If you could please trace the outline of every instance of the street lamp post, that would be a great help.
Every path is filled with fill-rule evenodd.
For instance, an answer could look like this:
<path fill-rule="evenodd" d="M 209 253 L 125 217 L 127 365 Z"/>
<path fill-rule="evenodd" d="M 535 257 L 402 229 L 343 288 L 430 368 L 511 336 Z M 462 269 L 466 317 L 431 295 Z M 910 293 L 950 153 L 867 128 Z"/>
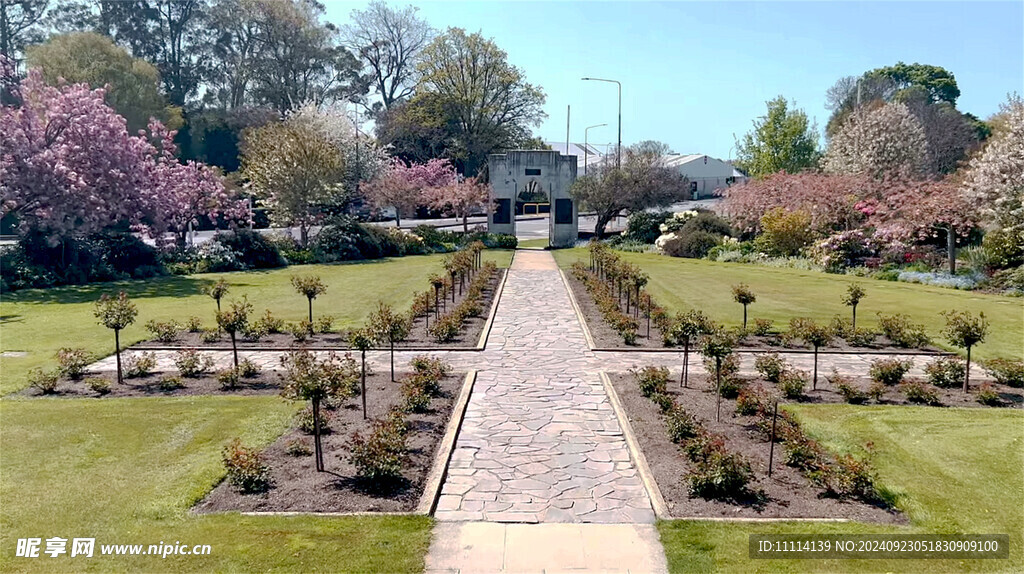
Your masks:
<path fill-rule="evenodd" d="M 588 174 L 587 173 L 587 168 L 589 156 L 588 135 L 589 129 L 606 126 L 608 124 L 599 124 L 591 126 L 585 128 L 585 147 L 584 145 L 585 152 L 584 175 Z"/>
<path fill-rule="evenodd" d="M 599 81 L 611 83 L 615 83 L 618 87 L 618 132 L 617 155 L 617 167 L 621 167 L 621 149 L 622 137 L 621 126 L 622 128 L 621 119 L 621 83 L 616 80 L 605 79 L 599 78 L 585 77 L 581 80 L 590 81 Z"/>

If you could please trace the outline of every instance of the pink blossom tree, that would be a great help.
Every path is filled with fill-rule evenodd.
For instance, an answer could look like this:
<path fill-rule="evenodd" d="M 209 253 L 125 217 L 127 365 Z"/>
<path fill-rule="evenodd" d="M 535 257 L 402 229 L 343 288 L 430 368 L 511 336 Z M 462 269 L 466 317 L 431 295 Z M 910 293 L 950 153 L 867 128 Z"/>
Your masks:
<path fill-rule="evenodd" d="M 834 231 L 852 230 L 863 221 L 865 215 L 856 208 L 857 204 L 880 185 L 860 175 L 831 175 L 816 173 L 789 174 L 785 172 L 778 172 L 725 190 L 723 209 L 736 228 L 747 233 L 759 232 L 759 222 L 766 213 L 776 208 L 781 208 L 788 212 L 804 211 L 810 214 L 812 229 L 821 236 Z"/>
<path fill-rule="evenodd" d="M 395 209 L 396 225 L 400 226 L 402 215 L 409 213 L 424 202 L 424 194 L 426 190 L 453 184 L 457 178 L 454 166 L 447 160 L 433 159 L 421 164 L 415 163 L 408 164 L 396 157 L 391 164 L 363 188 L 372 204 L 379 208 L 391 207 Z"/>
<path fill-rule="evenodd" d="M 160 142 L 151 167 L 155 218 L 149 228 L 150 235 L 159 236 L 166 232 L 173 232 L 177 245 L 184 246 L 190 224 L 197 225 L 200 217 L 221 218 L 233 222 L 248 222 L 249 214 L 246 203 L 228 193 L 220 175 L 214 168 L 191 160 L 183 164 L 176 159 L 177 147 L 173 142 L 176 132 L 166 129 L 159 121 L 151 120 L 149 127 L 151 136 Z"/>
<path fill-rule="evenodd" d="M 478 182 L 476 178 L 467 178 L 462 181 L 454 181 L 447 185 L 426 188 L 422 194 L 426 202 L 431 207 L 454 215 L 462 220 L 464 232 L 468 232 L 468 218 L 471 213 L 486 207 L 489 200 L 488 185 Z"/>
<path fill-rule="evenodd" d="M 46 86 L 37 70 L 31 70 L 23 82 L 10 84 L 18 105 L 0 107 L 0 215 L 16 214 L 24 229 L 34 229 L 47 234 L 51 244 L 101 231 L 124 221 L 155 235 L 171 229 L 183 239 L 188 223 L 203 215 L 213 217 L 224 215 L 236 218 L 245 215 L 239 204 L 229 198 L 219 177 L 205 165 L 192 162 L 180 164 L 175 157 L 174 134 L 154 119 L 149 126 L 150 134 L 128 134 L 125 119 L 104 103 L 104 90 L 92 90 L 85 84 Z"/>
<path fill-rule="evenodd" d="M 859 209 L 867 215 L 869 223 L 895 234 L 922 241 L 944 233 L 949 271 L 952 275 L 956 270 L 957 239 L 967 237 L 980 223 L 980 214 L 976 202 L 970 200 L 956 181 L 951 176 L 941 180 L 905 181 L 895 184 L 881 197 L 869 198 L 858 204 Z"/>
<path fill-rule="evenodd" d="M 103 89 L 92 90 L 85 84 L 67 85 L 56 87 L 46 86 L 37 70 L 30 70 L 27 77 L 11 89 L 21 105 L 0 107 L 0 214 L 16 213 L 24 229 L 33 228 L 46 233 L 54 246 L 66 238 L 93 233 L 121 221 L 139 223 L 146 219 L 152 202 L 151 170 L 148 164 L 156 150 L 145 138 L 128 135 L 125 120 L 103 102 Z"/>

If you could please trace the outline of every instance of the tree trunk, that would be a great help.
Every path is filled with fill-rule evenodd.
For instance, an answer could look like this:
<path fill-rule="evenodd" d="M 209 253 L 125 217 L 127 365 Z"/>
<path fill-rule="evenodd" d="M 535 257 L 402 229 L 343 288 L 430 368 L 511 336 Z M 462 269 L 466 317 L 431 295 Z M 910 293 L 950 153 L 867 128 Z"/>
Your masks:
<path fill-rule="evenodd" d="M 308 228 L 304 222 L 300 224 L 300 239 L 302 247 L 304 248 L 308 247 L 309 232 Z"/>
<path fill-rule="evenodd" d="M 390 358 L 391 382 L 395 382 L 394 356 L 394 341 L 389 336 L 390 350 Z"/>
<path fill-rule="evenodd" d="M 967 394 L 969 387 L 969 376 L 970 368 L 971 348 L 969 345 L 966 350 L 967 351 L 966 360 L 965 371 L 965 375 L 963 387 L 963 392 Z"/>
<path fill-rule="evenodd" d="M 467 211 L 463 213 L 462 218 L 464 233 L 468 233 L 468 211 Z"/>
<path fill-rule="evenodd" d="M 720 391 L 721 379 L 721 358 L 716 357 L 716 422 L 720 422 L 720 415 L 721 395 Z"/>
<path fill-rule="evenodd" d="M 120 352 L 119 339 L 119 330 L 115 328 L 115 352 L 116 356 L 117 378 L 117 383 L 122 385 L 123 381 L 122 368 Z"/>
<path fill-rule="evenodd" d="M 400 212 L 399 208 L 395 205 L 395 210 L 396 228 L 400 228 L 401 224 L 400 217 Z"/>
<path fill-rule="evenodd" d="M 434 306 L 435 319 L 439 319 L 439 310 L 440 306 L 439 301 L 440 300 L 439 295 L 439 287 L 435 287 L 435 308 Z"/>
<path fill-rule="evenodd" d="M 747 306 L 745 303 L 743 306 L 743 330 L 746 331 L 747 323 Z"/>
<path fill-rule="evenodd" d="M 856 328 L 856 304 L 852 305 L 852 328 L 855 332 Z"/>
<path fill-rule="evenodd" d="M 308 298 L 308 309 L 309 325 L 310 335 L 313 335 L 313 321 L 312 302 L 312 298 Z"/>
<path fill-rule="evenodd" d="M 949 225 L 947 228 L 947 253 L 949 269 L 950 274 L 952 275 L 956 273 L 956 241 L 955 230 L 953 226 Z"/>
<path fill-rule="evenodd" d="M 603 239 L 605 235 L 605 230 L 607 225 L 617 214 L 617 212 L 609 214 L 605 213 L 599 214 L 595 225 L 595 234 L 598 239 Z"/>
<path fill-rule="evenodd" d="M 816 344 L 814 347 L 813 371 L 812 386 L 812 390 L 816 390 L 816 386 L 818 375 L 818 347 Z"/>
<path fill-rule="evenodd" d="M 236 339 L 236 333 L 234 330 L 230 333 L 232 345 L 234 367 L 237 371 L 239 362 L 238 359 Z"/>
<path fill-rule="evenodd" d="M 367 420 L 366 394 L 366 369 L 365 350 L 361 350 L 361 389 L 362 409 L 363 419 Z"/>
<path fill-rule="evenodd" d="M 312 403 L 314 423 L 314 435 L 315 457 L 316 470 L 323 473 L 324 469 L 322 454 L 322 449 L 320 433 L 321 433 L 319 411 L 320 405 L 318 399 L 314 399 Z"/>
<path fill-rule="evenodd" d="M 681 375 L 681 386 L 686 387 L 688 380 L 688 358 L 689 338 L 687 337 L 684 341 L 684 348 L 683 367 Z"/>

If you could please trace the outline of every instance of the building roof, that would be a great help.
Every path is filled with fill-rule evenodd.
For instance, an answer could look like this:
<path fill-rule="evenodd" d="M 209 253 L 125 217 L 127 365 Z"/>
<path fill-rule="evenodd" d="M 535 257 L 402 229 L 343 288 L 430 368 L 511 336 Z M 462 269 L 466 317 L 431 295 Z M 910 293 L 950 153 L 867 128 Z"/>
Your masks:
<path fill-rule="evenodd" d="M 732 170 L 732 176 L 737 177 L 745 177 L 745 175 L 730 164 L 728 162 L 702 154 L 671 154 L 664 157 L 666 167 L 676 168 L 680 168 L 689 163 L 700 160 L 707 156 L 711 160 L 716 161 L 729 166 Z"/>
<path fill-rule="evenodd" d="M 583 143 L 570 143 L 568 147 L 568 154 L 566 151 L 567 147 L 565 142 L 544 141 L 552 150 L 557 151 L 564 155 L 573 155 L 577 157 L 578 168 L 581 174 L 585 161 L 588 166 L 597 164 L 604 155 L 593 144 L 589 144 L 585 147 Z"/>

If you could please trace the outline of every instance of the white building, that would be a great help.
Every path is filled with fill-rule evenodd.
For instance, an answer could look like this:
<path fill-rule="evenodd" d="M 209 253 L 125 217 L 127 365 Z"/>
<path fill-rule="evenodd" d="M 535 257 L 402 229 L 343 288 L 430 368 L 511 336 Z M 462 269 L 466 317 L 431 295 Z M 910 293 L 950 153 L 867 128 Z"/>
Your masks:
<path fill-rule="evenodd" d="M 717 195 L 717 191 L 738 183 L 746 182 L 749 178 L 727 162 L 701 154 L 676 155 L 665 155 L 665 166 L 677 170 L 688 179 L 693 199 L 705 199 Z"/>
<path fill-rule="evenodd" d="M 566 142 L 545 141 L 544 143 L 552 150 L 560 152 L 563 155 L 572 155 L 577 157 L 577 172 L 579 176 L 585 175 L 585 165 L 592 169 L 599 164 L 604 155 L 595 145 L 589 143 L 585 146 L 581 143 L 570 143 L 567 150 Z"/>

